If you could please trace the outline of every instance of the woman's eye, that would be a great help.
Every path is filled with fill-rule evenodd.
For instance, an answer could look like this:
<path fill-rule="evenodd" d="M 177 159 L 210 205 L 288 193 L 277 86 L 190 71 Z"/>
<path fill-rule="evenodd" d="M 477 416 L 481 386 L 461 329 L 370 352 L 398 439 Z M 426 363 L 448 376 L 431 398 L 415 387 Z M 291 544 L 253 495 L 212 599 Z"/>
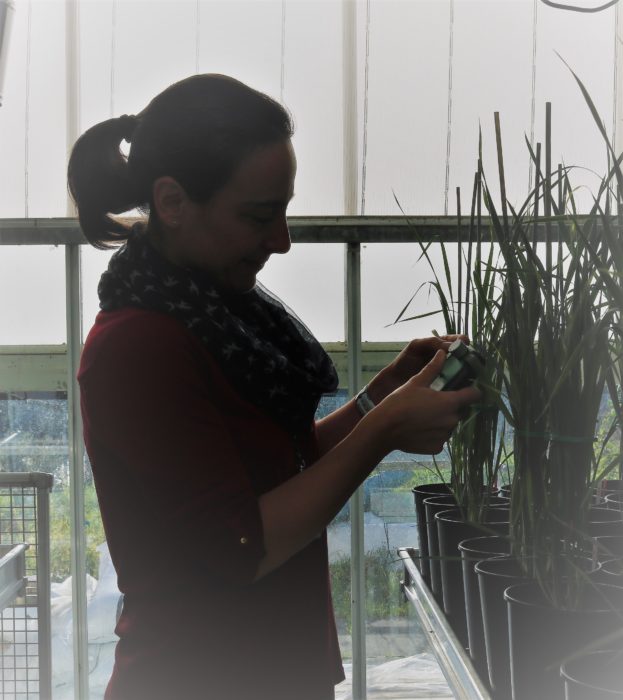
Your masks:
<path fill-rule="evenodd" d="M 272 215 L 268 216 L 261 216 L 251 215 L 250 218 L 255 222 L 259 224 L 266 224 L 270 223 L 273 219 L 274 218 Z"/>

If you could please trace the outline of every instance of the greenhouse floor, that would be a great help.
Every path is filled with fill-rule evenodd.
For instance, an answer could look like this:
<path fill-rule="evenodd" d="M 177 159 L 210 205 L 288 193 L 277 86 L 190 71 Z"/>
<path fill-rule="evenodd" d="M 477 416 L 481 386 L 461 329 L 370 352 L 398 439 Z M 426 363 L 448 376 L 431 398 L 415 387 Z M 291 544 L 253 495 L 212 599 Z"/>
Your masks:
<path fill-rule="evenodd" d="M 367 676 L 367 700 L 413 700 L 436 699 L 452 700 L 453 696 L 433 655 L 428 652 L 400 659 L 396 659 L 373 667 L 369 665 Z M 344 668 L 346 676 L 346 680 L 336 688 L 335 700 L 352 700 L 351 681 L 351 665 L 345 663 Z"/>

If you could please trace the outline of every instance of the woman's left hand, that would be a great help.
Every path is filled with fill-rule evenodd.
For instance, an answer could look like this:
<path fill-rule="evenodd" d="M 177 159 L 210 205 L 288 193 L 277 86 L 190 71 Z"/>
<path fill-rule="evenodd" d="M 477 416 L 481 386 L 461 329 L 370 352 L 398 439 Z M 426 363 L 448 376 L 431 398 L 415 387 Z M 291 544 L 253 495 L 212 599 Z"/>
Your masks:
<path fill-rule="evenodd" d="M 384 398 L 419 372 L 432 358 L 439 349 L 447 351 L 451 343 L 458 338 L 467 343 L 470 341 L 466 335 L 458 334 L 451 335 L 435 336 L 422 339 L 414 339 L 401 351 L 391 363 L 382 370 L 368 385 L 368 394 L 375 404 L 380 403 Z"/>

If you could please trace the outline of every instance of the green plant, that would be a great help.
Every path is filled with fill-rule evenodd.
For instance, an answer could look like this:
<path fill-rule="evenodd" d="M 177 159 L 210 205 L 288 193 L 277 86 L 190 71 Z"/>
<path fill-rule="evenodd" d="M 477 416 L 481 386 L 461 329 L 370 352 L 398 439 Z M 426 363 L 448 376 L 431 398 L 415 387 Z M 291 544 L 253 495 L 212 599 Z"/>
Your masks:
<path fill-rule="evenodd" d="M 610 397 L 615 410 L 615 419 L 606 438 L 606 444 L 617 430 L 619 441 L 618 478 L 623 479 L 623 433 L 621 429 L 621 417 L 623 413 L 623 404 L 621 394 L 621 385 L 623 377 L 623 241 L 621 234 L 623 227 L 623 172 L 621 165 L 623 154 L 617 155 L 605 129 L 603 123 L 587 89 L 577 75 L 570 69 L 573 76 L 580 89 L 607 148 L 609 164 L 607 175 L 602 179 L 599 195 L 595 199 L 592 214 L 600 227 L 603 243 L 601 251 L 594 245 L 589 236 L 585 236 L 582 228 L 580 231 L 589 254 L 594 264 L 608 304 L 614 311 L 612 352 L 613 360 L 607 380 Z M 606 472 L 602 475 L 609 475 L 614 467 L 614 463 L 606 467 Z M 615 216 L 611 214 L 614 199 Z"/>
<path fill-rule="evenodd" d="M 480 137 L 478 168 L 474 181 L 467 239 L 463 240 L 460 190 L 457 188 L 457 281 L 452 274 L 446 242 L 440 240 L 439 245 L 443 263 L 443 278 L 439 275 L 429 253 L 430 243 L 425 243 L 415 234 L 425 259 L 433 276 L 433 281 L 427 284 L 435 291 L 439 304 L 439 310 L 409 317 L 405 316 L 410 304 L 425 285 L 421 285 L 394 322 L 402 322 L 436 314 L 442 314 L 446 334 L 465 334 L 486 359 L 486 366 L 476 382 L 482 393 L 481 403 L 473 406 L 454 432 L 447 445 L 450 464 L 450 486 L 467 519 L 473 522 L 480 522 L 491 495 L 497 485 L 500 471 L 507 458 L 504 441 L 504 419 L 501 413 L 501 390 L 504 377 L 503 367 L 494 350 L 503 328 L 503 316 L 489 313 L 497 294 L 501 275 L 494 263 L 495 249 L 482 221 L 482 140 Z M 438 469 L 438 476 L 443 480 L 442 471 Z"/>
<path fill-rule="evenodd" d="M 599 187 L 589 214 L 578 215 L 569 167 L 551 167 L 551 105 L 546 106 L 545 169 L 541 168 L 541 145 L 529 150 L 536 176 L 534 187 L 518 210 L 507 201 L 501 130 L 498 113 L 494 114 L 500 201 L 497 206 L 482 167 L 482 139 L 480 135 L 478 168 L 475 178 L 467 240 L 462 240 L 460 194 L 457 190 L 458 283 L 454 284 L 444 240 L 440 242 L 445 279 L 438 275 L 425 244 L 419 243 L 433 276 L 432 287 L 437 294 L 447 333 L 466 332 L 488 360 L 486 372 L 479 382 L 485 399 L 456 430 L 449 444 L 452 488 L 469 518 L 477 520 L 487 493 L 482 486 L 493 485 L 504 467 L 512 476 L 511 529 L 513 547 L 554 605 L 574 607 L 586 578 L 577 563 L 586 542 L 591 486 L 620 464 L 621 409 L 620 382 L 623 371 L 623 244 L 621 240 L 623 176 L 620 165 L 623 156 L 616 157 L 608 142 L 611 164 Z M 606 385 L 613 405 L 613 415 L 598 427 L 598 419 Z M 508 454 L 497 421 L 513 429 L 513 450 Z M 576 77 L 603 135 L 608 140 L 589 95 Z M 395 322 L 407 320 L 408 303 Z M 617 202 L 617 216 L 610 215 L 612 199 Z M 618 436 L 618 450 L 612 441 Z"/>
<path fill-rule="evenodd" d="M 495 348 L 504 367 L 503 391 L 508 402 L 502 404 L 507 419 L 514 429 L 514 472 L 511 505 L 511 531 L 515 553 L 530 561 L 530 573 L 538 579 L 544 592 L 555 605 L 574 607 L 585 577 L 576 564 L 586 538 L 590 488 L 595 471 L 596 457 L 594 443 L 599 411 L 606 383 L 612 381 L 613 364 L 612 345 L 613 311 L 604 292 L 597 263 L 607 264 L 608 251 L 599 227 L 600 207 L 598 202 L 586 217 L 577 215 L 568 168 L 559 165 L 555 174 L 550 167 L 551 107 L 547 106 L 546 172 L 541 173 L 540 146 L 531 154 L 537 175 L 535 187 L 518 212 L 506 201 L 500 120 L 496 113 L 496 134 L 501 201 L 499 211 L 484 180 L 484 200 L 489 214 L 491 229 L 502 256 L 502 290 L 499 298 L 488 300 L 490 318 L 504 318 L 503 329 Z M 597 201 L 608 188 L 603 181 Z M 544 215 L 538 213 L 542 202 Z"/>

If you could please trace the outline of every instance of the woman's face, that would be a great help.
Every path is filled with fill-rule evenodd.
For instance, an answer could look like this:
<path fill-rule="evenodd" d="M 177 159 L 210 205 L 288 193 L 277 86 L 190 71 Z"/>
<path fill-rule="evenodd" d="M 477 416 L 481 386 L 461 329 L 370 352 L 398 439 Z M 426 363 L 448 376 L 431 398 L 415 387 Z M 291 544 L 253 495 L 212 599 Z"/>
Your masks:
<path fill-rule="evenodd" d="M 286 253 L 291 245 L 285 211 L 292 197 L 296 170 L 296 161 L 291 142 L 287 140 L 259 148 L 243 161 L 230 180 L 205 203 L 199 204 L 186 199 L 178 226 L 166 236 L 163 253 L 177 264 L 203 269 L 211 275 L 217 285 L 226 291 L 245 292 L 253 288 L 256 282 L 256 276 L 273 253 Z"/>

